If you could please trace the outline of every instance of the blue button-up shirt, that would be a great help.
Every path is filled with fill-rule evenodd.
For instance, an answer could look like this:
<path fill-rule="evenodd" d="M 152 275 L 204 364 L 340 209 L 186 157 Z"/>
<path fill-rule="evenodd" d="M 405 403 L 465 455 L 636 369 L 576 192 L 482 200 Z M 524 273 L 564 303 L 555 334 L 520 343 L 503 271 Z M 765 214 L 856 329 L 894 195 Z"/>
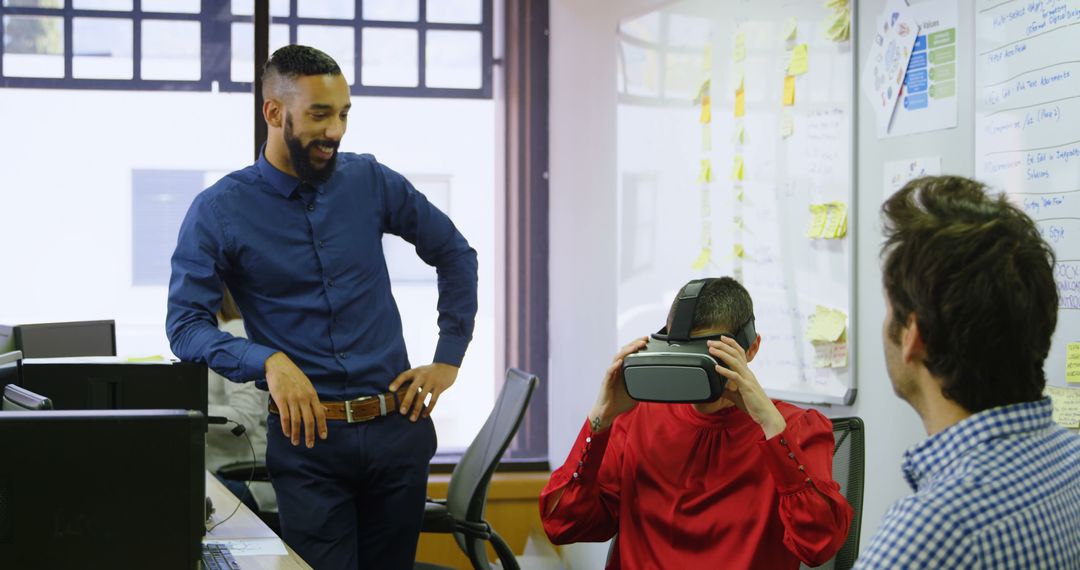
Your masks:
<path fill-rule="evenodd" d="M 861 569 L 1079 569 L 1080 561 L 1080 438 L 1053 423 L 1051 400 L 1008 405 L 979 412 L 921 442 L 906 453 L 903 468 L 905 477 L 915 493 L 895 503 L 855 567 Z"/>
<path fill-rule="evenodd" d="M 339 400 L 383 392 L 397 375 L 409 368 L 400 315 L 393 298 L 382 246 L 383 233 L 396 234 L 415 245 L 419 258 L 438 269 L 439 339 L 433 361 L 459 366 L 472 335 L 477 304 L 477 256 L 447 216 L 427 201 L 405 178 L 366 155 L 339 153 L 335 172 L 327 182 L 310 191 L 301 192 L 300 181 L 276 169 L 263 156 L 253 165 L 227 176 L 196 196 L 182 225 L 172 263 L 166 328 L 173 352 L 182 360 L 201 361 L 236 382 L 256 379 L 264 387 L 264 361 L 276 351 L 284 352 L 308 375 L 323 400 Z M 242 313 L 250 339 L 235 338 L 218 330 L 215 314 L 220 305 L 222 281 L 229 287 Z"/>

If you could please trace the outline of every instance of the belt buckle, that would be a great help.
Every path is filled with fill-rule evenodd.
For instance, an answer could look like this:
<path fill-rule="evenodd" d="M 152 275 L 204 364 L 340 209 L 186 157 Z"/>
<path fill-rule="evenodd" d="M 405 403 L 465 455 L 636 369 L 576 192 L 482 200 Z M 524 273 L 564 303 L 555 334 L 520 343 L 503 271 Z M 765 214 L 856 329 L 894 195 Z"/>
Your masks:
<path fill-rule="evenodd" d="M 345 401 L 344 405 L 347 423 L 360 423 L 370 421 L 378 417 L 385 416 L 387 411 L 385 394 L 380 393 L 376 396 L 365 396 Z M 354 419 L 353 414 L 352 404 L 369 400 L 376 397 L 379 399 L 380 407 L 380 412 L 379 416 L 374 416 L 362 419 Z"/>

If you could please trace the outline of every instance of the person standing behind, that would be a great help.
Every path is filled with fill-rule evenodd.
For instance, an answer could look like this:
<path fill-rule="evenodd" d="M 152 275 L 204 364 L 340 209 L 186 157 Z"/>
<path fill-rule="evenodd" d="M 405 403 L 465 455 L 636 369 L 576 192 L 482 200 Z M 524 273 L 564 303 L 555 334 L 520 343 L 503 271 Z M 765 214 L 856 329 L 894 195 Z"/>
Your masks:
<path fill-rule="evenodd" d="M 886 364 L 894 392 L 917 411 L 929 437 L 906 452 L 903 465 L 904 476 L 914 493 L 894 504 L 855 567 L 865 569 L 934 568 L 1030 569 L 1080 569 L 1080 438 L 1052 422 L 1052 402 L 1042 394 L 1046 381 L 1043 367 L 1056 323 L 1059 300 L 1053 274 L 1055 258 L 1035 223 L 1003 196 L 989 197 L 983 184 L 965 178 L 946 176 L 914 179 L 886 201 L 883 277 L 886 308 L 883 337 Z"/>
<path fill-rule="evenodd" d="M 232 382 L 210 369 L 208 375 L 208 416 L 223 417 L 244 426 L 244 432 L 237 436 L 233 427 L 227 424 L 212 424 L 208 426 L 206 438 L 206 469 L 216 474 L 221 467 L 238 462 L 265 462 L 267 425 L 266 423 L 268 396 L 264 390 L 259 390 L 252 382 L 244 383 Z M 276 498 L 268 483 L 261 481 L 246 482 L 223 479 L 219 475 L 218 479 L 253 511 L 276 511 Z M 240 338 L 247 338 L 242 317 L 230 293 L 224 288 L 221 306 L 217 316 L 220 330 Z"/>
<path fill-rule="evenodd" d="M 313 567 L 323 569 L 363 568 L 412 569 L 424 507 L 429 464 L 437 445 L 430 414 L 444 391 L 453 384 L 473 331 L 477 302 L 477 255 L 451 221 L 402 176 L 369 156 L 338 152 L 351 106 L 349 88 L 335 60 L 312 47 L 292 45 L 277 50 L 263 68 L 262 82 L 268 139 L 257 163 L 228 175 L 195 198 L 182 225 L 172 263 L 166 328 L 174 354 L 185 360 L 204 361 L 234 381 L 253 381 L 270 391 L 272 418 L 268 423 L 267 467 L 274 484 L 284 539 Z M 438 270 L 439 339 L 432 363 L 411 369 L 381 244 L 383 233 L 394 233 L 414 244 L 421 259 Z M 218 330 L 213 316 L 220 304 L 222 282 L 234 294 L 251 340 L 235 338 Z"/>

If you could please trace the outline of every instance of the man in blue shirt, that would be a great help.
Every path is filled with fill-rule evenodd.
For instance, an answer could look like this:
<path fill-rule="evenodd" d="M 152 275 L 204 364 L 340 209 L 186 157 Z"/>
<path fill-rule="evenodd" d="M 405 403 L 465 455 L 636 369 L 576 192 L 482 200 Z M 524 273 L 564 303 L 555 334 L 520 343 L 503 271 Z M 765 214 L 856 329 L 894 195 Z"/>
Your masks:
<path fill-rule="evenodd" d="M 1031 569 L 1080 569 L 1080 438 L 1053 423 L 1051 401 L 1042 395 L 1046 380 L 1043 368 L 1057 320 L 1058 294 L 1053 273 L 1054 255 L 1033 221 L 1003 196 L 988 197 L 984 185 L 957 176 L 914 179 L 885 203 L 884 285 L 887 307 L 883 333 L 887 368 L 895 392 L 920 414 L 929 437 L 905 453 L 904 474 L 914 493 L 893 505 L 856 567 L 864 569 L 934 568 Z"/>
<path fill-rule="evenodd" d="M 348 85 L 332 58 L 313 48 L 293 45 L 277 50 L 263 71 L 264 116 L 270 133 L 259 161 L 220 180 L 195 199 L 183 223 L 172 262 L 167 328 L 173 352 L 183 360 L 203 361 L 233 381 L 255 381 L 272 395 L 266 461 L 277 494 L 284 538 L 314 568 L 412 568 L 421 523 L 429 464 L 437 444 L 430 414 L 440 396 L 454 381 L 473 331 L 477 300 L 477 255 L 450 221 L 405 179 L 370 156 L 338 152 L 351 104 Z M 419 257 L 438 270 L 439 339 L 432 364 L 411 368 L 380 242 L 384 233 L 397 234 L 415 245 Z M 218 330 L 214 316 L 220 304 L 222 282 L 231 290 L 244 317 L 249 339 L 235 338 Z"/>

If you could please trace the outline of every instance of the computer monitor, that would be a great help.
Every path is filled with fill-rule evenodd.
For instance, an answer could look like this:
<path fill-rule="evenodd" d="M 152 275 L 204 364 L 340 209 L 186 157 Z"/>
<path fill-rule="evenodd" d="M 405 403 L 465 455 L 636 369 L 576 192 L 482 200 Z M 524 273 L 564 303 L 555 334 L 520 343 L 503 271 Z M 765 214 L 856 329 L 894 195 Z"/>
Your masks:
<path fill-rule="evenodd" d="M 17 350 L 0 354 L 0 389 L 9 384 L 20 384 L 21 370 L 22 352 Z"/>
<path fill-rule="evenodd" d="M 72 568 L 143 568 L 189 570 L 196 568 L 201 558 L 201 539 L 204 534 L 205 489 L 204 448 L 205 418 L 199 413 L 174 410 L 144 410 L 136 411 L 101 411 L 0 413 L 0 565 L 4 568 L 35 569 Z"/>
<path fill-rule="evenodd" d="M 207 414 L 207 369 L 205 364 L 182 362 L 131 363 L 113 358 L 87 358 L 23 359 L 20 386 L 51 399 L 56 410 L 131 409 L 174 409 L 195 410 Z"/>
<path fill-rule="evenodd" d="M 50 399 L 20 387 L 14 384 L 9 384 L 3 388 L 2 404 L 0 404 L 0 410 L 5 411 L 29 411 L 50 410 L 54 408 Z"/>
<path fill-rule="evenodd" d="M 116 356 L 116 346 L 115 322 L 111 320 L 63 322 L 18 325 L 13 327 L 14 348 L 22 351 L 25 358 L 73 357 L 84 356 Z"/>

